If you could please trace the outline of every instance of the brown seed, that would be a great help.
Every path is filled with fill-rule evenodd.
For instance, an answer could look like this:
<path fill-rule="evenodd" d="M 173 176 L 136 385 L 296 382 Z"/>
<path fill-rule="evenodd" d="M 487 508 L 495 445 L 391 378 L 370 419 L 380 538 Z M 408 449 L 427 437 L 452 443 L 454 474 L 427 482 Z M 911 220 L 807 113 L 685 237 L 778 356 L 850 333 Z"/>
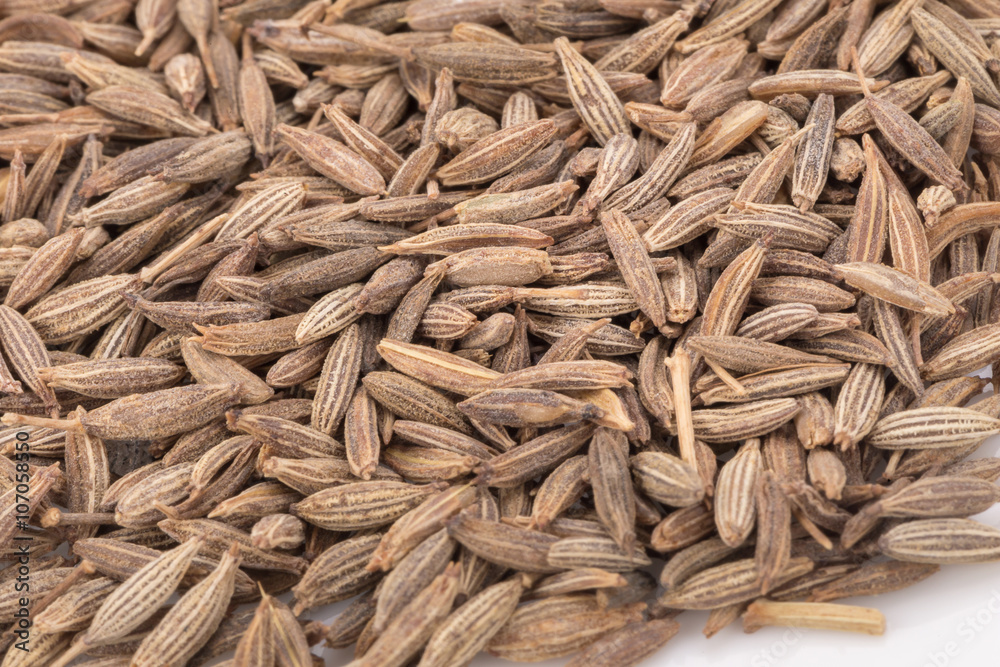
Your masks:
<path fill-rule="evenodd" d="M 352 663 L 355 667 L 383 665 L 402 666 L 419 650 L 432 634 L 436 626 L 447 617 L 457 592 L 459 568 L 458 563 L 452 563 L 409 603 L 378 637 L 362 657 Z"/>
<path fill-rule="evenodd" d="M 371 164 L 339 142 L 320 134 L 281 124 L 275 130 L 276 135 L 282 139 L 317 171 L 354 192 L 364 195 L 379 194 L 385 187 L 385 180 Z"/>
<path fill-rule="evenodd" d="M 696 470 L 692 466 L 669 454 L 662 452 L 640 452 L 631 459 L 632 472 L 638 487 L 653 500 L 676 507 L 689 507 L 703 501 L 705 490 Z"/>
<path fill-rule="evenodd" d="M 874 426 L 878 417 L 877 411 L 883 400 L 885 392 L 884 371 L 881 366 L 867 363 L 858 363 L 852 369 L 838 397 L 834 413 L 833 442 L 843 449 L 854 446 L 866 436 Z"/>
<path fill-rule="evenodd" d="M 687 609 L 712 609 L 756 598 L 760 595 L 760 585 L 759 576 L 753 559 L 744 559 L 710 568 L 692 577 L 675 590 L 669 591 L 660 597 L 659 603 L 665 607 Z M 808 558 L 798 557 L 791 559 L 786 567 L 781 573 L 776 583 L 780 584 L 808 573 L 813 569 L 813 564 Z"/>
<path fill-rule="evenodd" d="M 442 185 L 460 185 L 487 181 L 509 172 L 522 164 L 535 152 L 543 147 L 555 135 L 556 129 L 554 123 L 547 119 L 514 126 L 497 131 L 477 142 L 437 170 L 436 175 L 441 181 Z"/>
<path fill-rule="evenodd" d="M 555 56 L 515 46 L 456 42 L 414 49 L 414 55 L 420 64 L 437 69 L 448 67 L 458 80 L 482 84 L 508 85 L 520 85 L 546 80 L 555 76 Z"/>
<path fill-rule="evenodd" d="M 528 481 L 539 474 L 554 467 L 577 451 L 594 434 L 594 427 L 590 425 L 567 426 L 542 435 L 506 452 L 481 463 L 476 469 L 479 481 L 490 486 L 502 488 L 511 488 Z"/>
<path fill-rule="evenodd" d="M 375 583 L 376 576 L 365 571 L 364 567 L 381 539 L 381 533 L 363 536 L 353 537 L 329 548 L 317 557 L 303 575 L 302 579 L 293 590 L 296 600 L 294 610 L 298 613 L 311 608 L 347 599 L 367 589 Z"/>
<path fill-rule="evenodd" d="M 371 482 L 349 484 L 312 495 L 290 508 L 293 513 L 309 522 L 331 530 L 348 530 L 378 526 L 390 523 L 421 501 L 427 495 L 436 491 L 434 486 L 420 487 L 394 482 Z"/>
<path fill-rule="evenodd" d="M 728 37 L 739 33 L 755 23 L 779 4 L 773 0 L 754 0 L 747 2 L 738 3 L 722 13 L 678 43 L 676 48 L 682 53 L 687 54 L 701 47 L 722 41 Z"/>
<path fill-rule="evenodd" d="M 900 590 L 950 562 L 995 560 L 996 535 L 966 518 L 996 504 L 997 460 L 970 457 L 999 427 L 1000 403 L 973 372 L 997 361 L 1000 151 L 996 0 L 825 3 L 820 0 L 728 0 L 681 7 L 673 0 L 536 3 L 339 0 L 285 8 L 195 0 L 86 3 L 12 1 L 0 30 L 0 263 L 0 343 L 0 454 L 0 543 L 32 523 L 36 640 L 29 654 L 5 643 L 10 664 L 166 662 L 204 664 L 236 649 L 235 664 L 311 665 L 321 636 L 367 665 L 464 664 L 482 650 L 522 661 L 580 653 L 574 664 L 633 664 L 671 638 L 680 609 L 707 609 L 706 637 L 745 615 L 745 631 L 776 624 L 881 632 L 883 620 L 872 610 L 824 605 L 843 596 Z M 200 551 L 164 587 L 182 592 L 171 610 L 160 592 L 136 603 L 128 578 L 192 539 Z M 125 595 L 140 621 L 104 645 L 84 642 L 103 603 Z M 330 628 L 296 615 L 356 597 Z M 659 563 L 664 592 L 643 622 Z M 67 541 L 81 564 L 67 569 L 59 550 Z M 16 590 L 0 602 L 14 613 Z"/>
<path fill-rule="evenodd" d="M 524 582 L 516 577 L 487 588 L 456 609 L 432 634 L 424 650 L 420 663 L 424 667 L 438 667 L 470 659 L 486 646 L 494 635 L 499 632 L 517 607 L 524 587 Z"/>
<path fill-rule="evenodd" d="M 761 466 L 760 445 L 759 440 L 754 439 L 747 442 L 733 459 L 721 468 L 716 490 L 715 519 L 720 535 L 727 545 L 734 547 L 738 546 L 746 540 L 755 525 L 756 513 L 756 494 Z"/>
<path fill-rule="evenodd" d="M 639 619 L 646 603 L 637 603 L 607 610 L 601 610 L 592 598 L 565 596 L 530 602 L 522 606 L 513 614 L 499 633 L 494 636 L 487 647 L 492 654 L 517 661 L 539 661 L 566 655 L 592 643 L 596 639 Z"/>
<path fill-rule="evenodd" d="M 566 396 L 552 391 L 532 389 L 495 389 L 480 393 L 458 404 L 458 408 L 470 418 L 494 424 L 514 426 L 549 426 L 578 421 L 601 418 L 605 413 L 601 408 L 591 403 Z"/>
<path fill-rule="evenodd" d="M 911 14 L 911 22 L 918 35 L 933 55 L 946 64 L 947 68 L 958 75 L 966 78 L 976 94 L 994 105 L 1000 104 L 1000 94 L 983 65 L 970 48 L 950 30 L 948 26 L 937 17 L 919 7 L 915 7 Z"/>
<path fill-rule="evenodd" d="M 691 336 L 686 343 L 689 347 L 726 368 L 742 373 L 753 373 L 788 366 L 823 363 L 833 363 L 832 359 L 811 354 L 800 354 L 788 347 L 766 342 L 752 338 L 739 336 L 699 336 Z"/>
<path fill-rule="evenodd" d="M 654 266 L 640 241 L 639 234 L 632 223 L 623 213 L 613 210 L 601 215 L 601 223 L 611 249 L 625 282 L 636 295 L 641 309 L 658 328 L 664 326 L 667 320 L 666 303 Z"/>

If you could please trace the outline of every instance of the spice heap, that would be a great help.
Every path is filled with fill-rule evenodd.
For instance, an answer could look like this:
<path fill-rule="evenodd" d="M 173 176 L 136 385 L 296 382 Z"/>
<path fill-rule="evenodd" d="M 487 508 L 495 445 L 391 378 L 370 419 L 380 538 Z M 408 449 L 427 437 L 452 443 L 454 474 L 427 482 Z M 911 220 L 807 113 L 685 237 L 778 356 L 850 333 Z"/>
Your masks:
<path fill-rule="evenodd" d="M 968 458 L 1000 428 L 1000 397 L 972 372 L 1000 362 L 1000 9 L 998 0 L 705 0 L 414 0 L 410 1 L 4 0 L 0 3 L 0 284 L 0 412 L 0 540 L 8 566 L 0 571 L 3 624 L 24 604 L 13 583 L 30 560 L 30 653 L 16 623 L 2 634 L 6 665 L 200 665 L 235 650 L 232 666 L 312 665 L 312 646 L 353 647 L 356 666 L 461 666 L 482 650 L 516 662 L 575 655 L 571 665 L 632 665 L 650 656 L 677 633 L 682 610 L 709 610 L 708 637 L 741 617 L 745 631 L 786 624 L 881 634 L 886 622 L 878 611 L 832 601 L 904 589 L 949 564 L 1000 560 L 1000 530 L 968 519 L 999 501 L 1000 458 Z M 352 600 L 331 625 L 305 620 L 324 604 Z"/>

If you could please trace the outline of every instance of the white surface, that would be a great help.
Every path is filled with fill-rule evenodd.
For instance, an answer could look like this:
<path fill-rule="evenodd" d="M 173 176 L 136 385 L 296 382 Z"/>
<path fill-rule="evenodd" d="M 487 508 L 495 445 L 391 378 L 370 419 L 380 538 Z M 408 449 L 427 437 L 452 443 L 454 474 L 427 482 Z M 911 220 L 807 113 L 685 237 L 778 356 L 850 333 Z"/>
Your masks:
<path fill-rule="evenodd" d="M 684 612 L 677 618 L 682 630 L 659 653 L 642 664 L 646 667 L 990 667 L 1000 665 L 1000 562 L 976 565 L 946 565 L 936 574 L 908 589 L 877 597 L 846 599 L 839 603 L 875 607 L 885 615 L 888 629 L 883 637 L 873 637 L 857 634 L 767 627 L 751 635 L 743 634 L 739 620 L 709 640 L 700 633 L 708 613 Z M 322 653 L 327 665 L 344 665 L 353 658 L 353 650 L 334 651 L 325 648 Z M 972 458 L 1000 455 L 999 436 L 989 439 Z M 346 605 L 342 604 L 316 610 L 306 616 L 328 622 Z M 515 664 L 482 654 L 471 667 L 509 667 Z M 992 526 L 1000 527 L 1000 509 L 1000 505 L 974 518 Z M 557 667 L 567 662 L 568 658 L 533 664 L 545 667 Z"/>

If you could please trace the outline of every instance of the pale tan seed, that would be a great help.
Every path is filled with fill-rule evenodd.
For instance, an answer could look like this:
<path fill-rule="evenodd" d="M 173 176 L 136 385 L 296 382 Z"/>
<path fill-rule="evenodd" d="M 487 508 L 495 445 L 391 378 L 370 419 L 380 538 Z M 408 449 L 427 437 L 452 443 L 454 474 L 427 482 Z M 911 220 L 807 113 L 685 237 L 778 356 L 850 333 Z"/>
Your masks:
<path fill-rule="evenodd" d="M 954 304 L 937 290 L 931 286 L 902 272 L 880 264 L 868 262 L 856 262 L 845 264 L 838 264 L 834 269 L 835 276 L 879 299 L 921 313 L 937 316 L 945 316 L 954 312 Z"/>
<path fill-rule="evenodd" d="M 759 575 L 753 559 L 743 559 L 710 568 L 692 577 L 676 589 L 667 592 L 659 598 L 659 604 L 669 608 L 692 609 L 698 610 L 719 608 L 728 605 L 753 599 L 760 596 L 760 588 Z M 776 581 L 778 585 L 808 573 L 814 568 L 813 563 L 808 558 L 797 557 L 791 559 Z"/>
<path fill-rule="evenodd" d="M 998 542 L 1000 535 L 995 528 L 967 519 L 932 519 L 909 522 L 891 529 L 879 539 L 879 547 L 886 553 L 894 558 L 908 562 L 935 564 L 991 562 L 1000 557 Z"/>
<path fill-rule="evenodd" d="M 756 242 L 740 254 L 738 258 L 725 269 L 709 295 L 703 309 L 701 334 L 710 336 L 723 335 L 730 335 L 734 333 L 749 299 L 752 287 L 758 278 L 761 265 L 770 243 L 766 239 Z"/>
<path fill-rule="evenodd" d="M 84 645 L 99 645 L 126 636 L 154 614 L 174 591 L 202 545 L 202 540 L 192 539 L 151 562 L 139 570 L 107 598 L 95 615 L 89 629 L 80 641 Z"/>
<path fill-rule="evenodd" d="M 500 374 L 449 353 L 438 351 L 428 347 L 384 339 L 378 346 L 379 354 L 395 368 L 407 375 L 433 386 L 467 396 L 471 396 L 487 389 Z"/>
<path fill-rule="evenodd" d="M 92 331 L 113 320 L 128 307 L 121 292 L 136 290 L 140 285 L 139 278 L 128 274 L 119 274 L 90 280 L 47 294 L 23 315 L 46 343 L 55 344 L 67 342 Z"/>
<path fill-rule="evenodd" d="M 970 409 L 954 407 L 929 407 L 902 411 L 879 420 L 866 439 L 872 446 L 888 449 L 920 449 L 962 446 L 980 442 L 996 432 L 1000 432 L 1000 421 Z"/>
<path fill-rule="evenodd" d="M 698 439 L 707 442 L 732 442 L 742 439 L 755 437 L 768 432 L 791 419 L 799 410 L 799 405 L 794 398 L 781 398 L 752 402 L 726 408 L 700 409 L 693 412 L 695 434 Z"/>
<path fill-rule="evenodd" d="M 201 649 L 218 627 L 233 595 L 235 578 L 240 562 L 239 550 L 234 546 L 230 551 L 223 555 L 218 567 L 207 577 L 187 591 L 148 635 L 142 640 L 133 657 L 135 665 L 154 665 L 163 660 L 185 662 Z M 199 618 L 201 623 L 189 623 L 192 617 Z"/>
<path fill-rule="evenodd" d="M 915 7 L 911 13 L 911 21 L 914 28 L 927 48 L 951 71 L 967 79 L 975 93 L 993 105 L 1000 105 L 1000 94 L 982 63 L 970 48 L 950 30 L 948 26 L 937 17 L 919 7 Z"/>
<path fill-rule="evenodd" d="M 715 494 L 715 519 L 719 534 L 728 546 L 737 547 L 747 539 L 754 527 L 757 513 L 756 493 L 761 467 L 760 440 L 752 439 L 742 446 L 736 456 L 721 468 Z"/>
<path fill-rule="evenodd" d="M 701 502 L 705 495 L 705 489 L 695 467 L 665 452 L 640 452 L 631 458 L 631 469 L 637 485 L 645 494 L 656 501 L 675 507 L 688 507 Z"/>

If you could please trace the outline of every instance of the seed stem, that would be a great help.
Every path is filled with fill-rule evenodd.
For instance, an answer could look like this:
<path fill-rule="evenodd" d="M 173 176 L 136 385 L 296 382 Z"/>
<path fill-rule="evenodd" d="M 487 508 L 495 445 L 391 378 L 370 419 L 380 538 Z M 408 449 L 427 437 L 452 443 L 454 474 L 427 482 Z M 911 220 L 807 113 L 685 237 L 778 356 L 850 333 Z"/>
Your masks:
<path fill-rule="evenodd" d="M 882 635 L 885 631 L 885 618 L 878 610 L 864 607 L 823 603 L 799 602 L 774 602 L 766 600 L 758 600 L 751 604 L 743 618 L 744 632 L 751 633 L 768 626 L 809 628 L 813 629 L 855 632 L 873 635 Z"/>
<path fill-rule="evenodd" d="M 682 459 L 697 469 L 697 457 L 695 449 L 695 435 L 692 414 L 690 383 L 690 373 L 691 359 L 686 350 L 680 349 L 671 357 L 667 358 L 665 362 L 670 371 L 677 431 L 678 448 Z"/>
<path fill-rule="evenodd" d="M 24 425 L 58 429 L 66 431 L 71 431 L 83 434 L 85 429 L 83 425 L 76 416 L 68 419 L 61 419 L 47 418 L 29 415 L 23 415 L 15 413 L 5 413 L 0 420 L 4 424 L 9 426 Z"/>
<path fill-rule="evenodd" d="M 115 517 L 114 513 L 80 513 L 64 512 L 56 507 L 52 507 L 41 517 L 41 524 L 43 528 L 49 528 L 70 525 L 115 525 Z"/>

